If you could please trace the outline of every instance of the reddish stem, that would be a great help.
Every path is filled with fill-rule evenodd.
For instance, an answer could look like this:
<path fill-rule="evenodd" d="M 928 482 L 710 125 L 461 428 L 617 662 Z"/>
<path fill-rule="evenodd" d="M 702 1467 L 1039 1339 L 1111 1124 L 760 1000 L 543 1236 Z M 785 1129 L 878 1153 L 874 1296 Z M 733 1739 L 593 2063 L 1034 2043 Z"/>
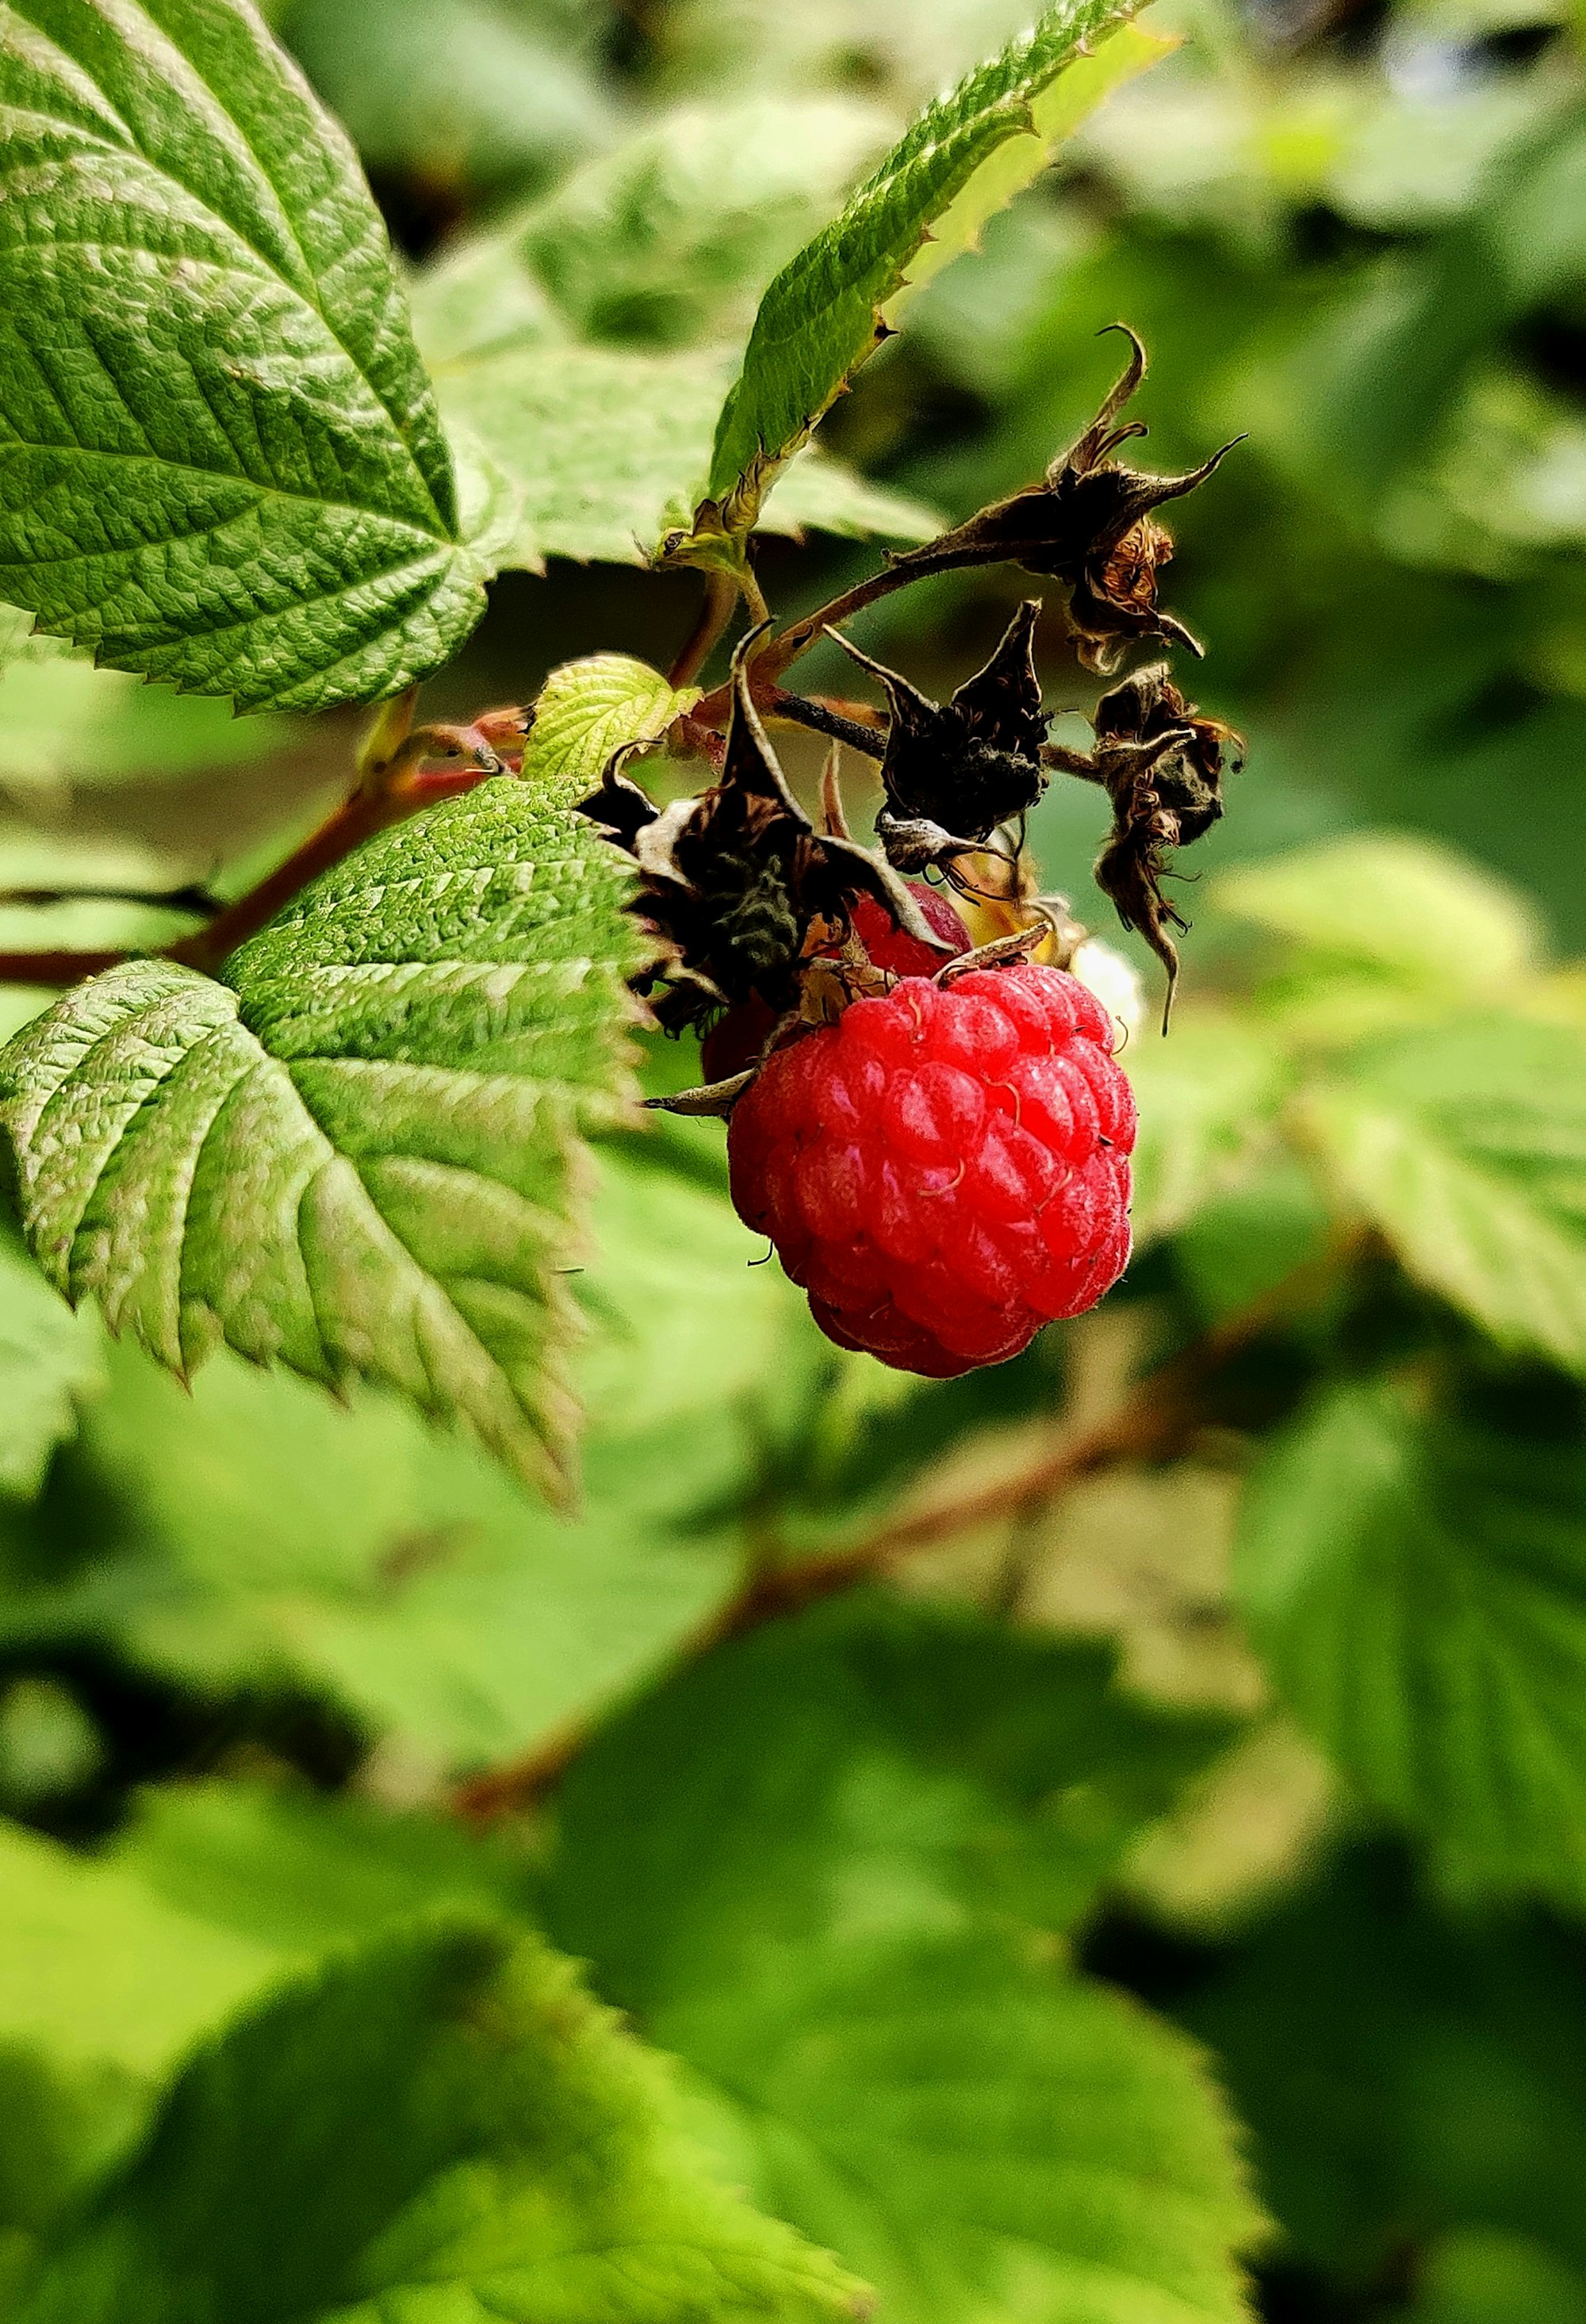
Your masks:
<path fill-rule="evenodd" d="M 155 954 L 212 974 L 317 876 L 337 864 L 374 835 L 424 807 L 475 787 L 490 770 L 474 765 L 423 774 L 406 774 L 398 782 L 355 790 L 278 866 L 198 931 L 155 950 Z M 77 951 L 50 950 L 0 953 L 0 983 L 65 988 L 140 954 L 122 948 Z"/>
<path fill-rule="evenodd" d="M 68 988 L 130 957 L 124 950 L 45 950 L 0 952 L 0 984 L 59 988 Z"/>

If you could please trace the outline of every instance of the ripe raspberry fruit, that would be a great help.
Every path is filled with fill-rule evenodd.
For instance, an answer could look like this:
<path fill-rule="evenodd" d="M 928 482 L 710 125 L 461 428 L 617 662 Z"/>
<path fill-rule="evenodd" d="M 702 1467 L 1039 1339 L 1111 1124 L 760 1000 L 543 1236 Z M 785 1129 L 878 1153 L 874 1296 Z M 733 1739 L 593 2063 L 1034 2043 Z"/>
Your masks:
<path fill-rule="evenodd" d="M 1131 1092 L 1111 1053 L 1113 1026 L 1103 1005 L 1073 977 L 1046 967 L 1020 964 L 965 973 L 946 987 L 911 975 L 883 998 L 854 1001 L 839 1019 L 773 1052 L 731 1115 L 729 1150 L 733 1203 L 747 1226 L 770 1237 L 826 1336 L 900 1369 L 945 1378 L 1017 1355 L 1048 1321 L 1087 1310 L 1118 1280 L 1129 1256 L 1130 1156 L 1137 1128 Z"/>
<path fill-rule="evenodd" d="M 951 947 L 948 953 L 936 951 L 895 925 L 880 902 L 864 894 L 853 900 L 852 927 L 875 967 L 899 976 L 933 976 L 945 960 L 970 950 L 971 934 L 954 907 L 944 894 L 921 881 L 907 883 L 929 927 Z M 778 1019 L 775 1011 L 757 994 L 730 1009 L 702 1043 L 701 1067 L 705 1083 L 724 1080 L 759 1061 Z"/>

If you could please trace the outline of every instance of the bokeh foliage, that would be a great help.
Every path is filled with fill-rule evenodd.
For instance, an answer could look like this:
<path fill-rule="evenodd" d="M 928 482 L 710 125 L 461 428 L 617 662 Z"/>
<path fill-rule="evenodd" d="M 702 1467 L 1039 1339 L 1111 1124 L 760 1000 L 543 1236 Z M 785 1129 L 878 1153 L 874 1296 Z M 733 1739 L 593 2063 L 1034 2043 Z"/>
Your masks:
<path fill-rule="evenodd" d="M 1240 2260 L 1270 2318 L 1563 2324 L 1586 2317 L 1586 102 L 1577 32 L 1554 0 L 1415 0 L 1349 10 L 1189 0 L 1152 15 L 1184 48 L 1115 94 L 970 257 L 939 274 L 777 489 L 759 574 L 779 612 L 816 603 L 874 557 L 843 535 L 911 539 L 1033 477 L 1094 409 L 1124 318 L 1147 340 L 1152 459 L 1187 466 L 1240 429 L 1249 439 L 1177 519 L 1170 600 L 1210 648 L 1191 687 L 1251 744 L 1197 885 L 1176 1030 L 1128 1051 L 1143 1115 L 1135 1265 L 1101 1314 L 982 1378 L 927 1388 L 833 1351 L 732 1216 L 716 1126 L 679 1120 L 599 1140 L 588 1259 L 519 1293 L 583 1311 L 581 1505 L 558 1516 L 475 1446 L 419 1418 L 395 1355 L 345 1402 L 222 1352 L 185 1389 L 49 1296 L 6 1230 L 0 1288 L 0 2308 L 32 2319 L 176 2318 L 191 2266 L 249 2317 L 832 2315 L 863 2278 L 909 2324 L 1196 2324 L 1240 2313 Z M 629 573 L 702 464 L 760 290 L 917 106 L 1022 21 L 1002 0 L 664 0 L 622 11 L 554 0 L 285 0 L 267 13 L 349 128 L 404 255 L 418 327 L 491 561 L 517 566 L 435 704 L 528 697 L 567 655 L 621 651 L 664 667 L 692 618 L 694 579 Z M 300 825 L 353 746 L 340 715 L 244 718 L 106 671 L 19 631 L 0 640 L 5 885 L 232 889 Z M 981 659 L 1019 581 L 941 582 L 875 611 L 855 634 L 938 691 Z M 2 908 L 8 943 L 152 942 L 181 911 L 107 899 Z M 1045 872 L 1108 935 L 1086 877 L 1100 798 L 1070 785 L 1031 818 Z M 286 926 L 234 972 L 243 1007 L 276 1024 L 285 986 L 344 968 Z M 765 1577 L 854 1553 L 874 1587 L 766 1620 Z M 554 696 L 538 740 L 549 788 L 590 698 L 626 700 L 631 660 Z M 424 948 L 373 895 L 366 964 L 405 976 Z M 1040 641 L 1049 704 L 1093 699 L 1051 618 Z M 645 2255 L 620 2288 L 557 2255 L 630 2237 Z M 490 1124 L 492 1176 L 527 1170 L 534 1121 Z M 468 802 L 427 827 L 438 889 L 449 886 Z M 576 1957 L 644 2047 L 584 1996 L 546 1942 Z M 693 1077 L 685 1047 L 650 1044 L 653 1087 Z M 564 1383 L 519 1400 L 554 1435 Z M 182 1360 L 178 1245 L 164 1298 Z M 7 1030 L 44 996 L 6 992 Z"/>

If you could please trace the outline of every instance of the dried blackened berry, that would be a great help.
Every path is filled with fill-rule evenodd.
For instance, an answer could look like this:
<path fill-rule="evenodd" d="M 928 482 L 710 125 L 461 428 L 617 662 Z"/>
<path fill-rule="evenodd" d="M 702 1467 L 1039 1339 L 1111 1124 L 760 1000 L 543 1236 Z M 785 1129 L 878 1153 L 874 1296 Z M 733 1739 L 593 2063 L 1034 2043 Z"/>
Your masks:
<path fill-rule="evenodd" d="M 653 1003 L 660 1022 L 675 1027 L 696 1020 L 715 1007 L 758 996 L 779 1016 L 798 1001 L 799 972 L 817 921 L 845 927 L 857 898 L 869 896 L 889 921 L 908 932 L 936 961 L 948 957 L 906 884 L 881 855 L 834 832 L 818 832 L 788 786 L 751 695 L 745 665 L 757 632 L 740 647 L 733 668 L 733 705 L 719 779 L 703 793 L 658 810 L 614 759 L 598 791 L 582 803 L 585 811 L 636 858 L 642 879 L 641 908 L 674 948 L 666 989 Z"/>
<path fill-rule="evenodd" d="M 1139 420 L 1114 424 L 1144 378 L 1147 355 L 1135 333 L 1118 324 L 1132 346 L 1130 362 L 1083 436 L 1050 465 L 1043 481 L 984 509 L 953 531 L 892 560 L 895 568 L 922 575 L 964 566 L 1007 561 L 1069 585 L 1071 619 L 1082 663 L 1102 674 L 1115 669 L 1126 646 L 1139 637 L 1163 637 L 1201 652 L 1190 632 L 1157 605 L 1157 574 L 1173 552 L 1171 537 L 1151 514 L 1155 509 L 1194 490 L 1212 474 L 1232 445 L 1226 445 L 1194 470 L 1172 476 L 1130 469 L 1112 456 L 1125 441 L 1147 432 Z"/>

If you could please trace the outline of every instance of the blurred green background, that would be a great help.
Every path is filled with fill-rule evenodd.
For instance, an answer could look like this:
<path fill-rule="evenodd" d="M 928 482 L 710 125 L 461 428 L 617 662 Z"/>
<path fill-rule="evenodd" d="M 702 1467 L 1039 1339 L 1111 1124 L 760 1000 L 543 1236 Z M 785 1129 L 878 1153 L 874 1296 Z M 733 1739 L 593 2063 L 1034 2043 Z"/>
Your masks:
<path fill-rule="evenodd" d="M 1493 993 L 1545 1029 L 1581 1026 L 1586 897 L 1586 36 L 1558 0 L 1163 1 L 1150 20 L 1183 46 L 1108 102 L 1050 173 L 923 296 L 822 430 L 869 477 L 955 518 L 1030 478 L 1081 429 L 1116 370 L 1119 318 L 1148 346 L 1147 461 L 1176 468 L 1244 434 L 1213 483 L 1178 507 L 1164 596 L 1208 648 L 1179 681 L 1250 744 L 1222 826 L 1187 862 L 1184 1026 L 1164 1056 L 1140 1059 L 1148 1158 L 1140 1262 L 1104 1312 L 1000 1372 L 931 1391 L 826 1348 L 773 1268 L 746 1270 L 714 1126 L 681 1123 L 601 1154 L 600 1251 L 578 1286 L 592 1321 L 586 1506 L 576 1526 L 532 1507 L 478 1455 L 371 1395 L 351 1409 L 221 1357 L 188 1393 L 61 1309 L 9 1244 L 0 1249 L 0 1341 L 19 1386 L 0 1433 L 0 1807 L 16 1826 L 116 1851 L 188 1910 L 227 1849 L 308 1846 L 255 1803 L 300 1797 L 315 1813 L 441 1815 L 482 1772 L 539 1757 L 666 1673 L 731 1595 L 748 1555 L 799 1556 L 860 1535 L 945 1455 L 973 1483 L 1020 1462 L 1055 1414 L 1102 1410 L 1149 1351 L 1191 1342 L 1317 1257 L 1328 1222 L 1299 1164 L 1268 1148 L 1222 1176 L 1240 1107 L 1263 1108 L 1279 1029 L 1462 1018 Z M 1580 1747 L 1586 1668 L 1586 1412 L 1577 1374 L 1479 1314 L 1491 1342 L 1376 1253 L 1331 1302 L 1256 1333 L 1203 1431 L 1172 1465 L 1123 1462 L 1013 1528 L 980 1526 L 908 1569 L 910 1589 L 1111 1646 L 1135 1696 L 1204 1727 L 1190 1793 L 1147 1784 L 1077 1941 L 1086 1965 L 1179 2017 L 1219 2058 L 1276 2230 L 1257 2261 L 1258 2298 L 1273 2324 L 1586 2324 L 1586 1780 Z M 1286 1668 L 1280 1618 L 1256 1661 L 1230 1605 L 1229 1548 L 1249 1449 L 1308 1397 L 1346 1396 L 1400 1359 L 1452 1388 L 1461 1422 L 1559 1471 L 1545 1523 L 1498 1508 L 1491 1537 L 1555 1598 L 1493 1617 L 1508 1647 L 1542 1652 L 1574 1753 L 1533 1846 L 1500 1800 L 1492 1836 L 1404 1803 L 1365 1748 L 1321 1756 L 1329 1718 Z M 355 136 L 396 240 L 417 272 L 616 152 L 657 114 L 829 99 L 830 196 L 934 90 L 1020 26 L 1025 8 L 982 0 L 277 0 L 271 19 Z M 0 681 L 0 867 L 6 888 L 235 886 L 345 786 L 356 718 L 240 720 L 32 643 Z M 555 664 L 604 648 L 668 662 L 692 624 L 697 579 L 558 561 L 497 583 L 484 629 L 425 696 L 433 714 L 530 697 Z M 745 324 L 758 286 L 824 212 L 792 196 L 761 243 L 676 272 L 648 245 L 578 318 L 596 345 L 687 347 Z M 855 638 L 938 692 L 979 664 L 1023 589 L 1016 574 L 955 576 L 878 607 Z M 1030 826 L 1046 877 L 1111 937 L 1087 877 L 1105 801 L 1056 785 Z M 186 924 L 148 906 L 74 903 L 0 910 L 6 943 L 144 942 Z M 874 549 L 823 538 L 765 540 L 759 572 L 779 613 L 814 604 L 873 562 Z M 1566 1052 L 1552 1187 L 1574 1231 L 1586 1215 L 1586 1138 Z M 1240 890 L 1240 867 L 1384 831 L 1431 838 L 1441 852 L 1304 856 Z M 1049 704 L 1094 701 L 1054 617 L 1040 642 Z M 32 2167 L 0 2132 L 0 2212 Z M 576 237 L 563 235 L 564 300 L 577 308 Z M 1436 1514 L 1459 1554 L 1468 1505 Z M 686 1079 L 690 1059 L 658 1049 L 654 1073 Z M 1432 1536 L 1419 1504 L 1395 1541 Z M 540 1846 L 526 1816 L 503 1847 Z M 38 1001 L 1 994 L 10 1025 Z"/>

